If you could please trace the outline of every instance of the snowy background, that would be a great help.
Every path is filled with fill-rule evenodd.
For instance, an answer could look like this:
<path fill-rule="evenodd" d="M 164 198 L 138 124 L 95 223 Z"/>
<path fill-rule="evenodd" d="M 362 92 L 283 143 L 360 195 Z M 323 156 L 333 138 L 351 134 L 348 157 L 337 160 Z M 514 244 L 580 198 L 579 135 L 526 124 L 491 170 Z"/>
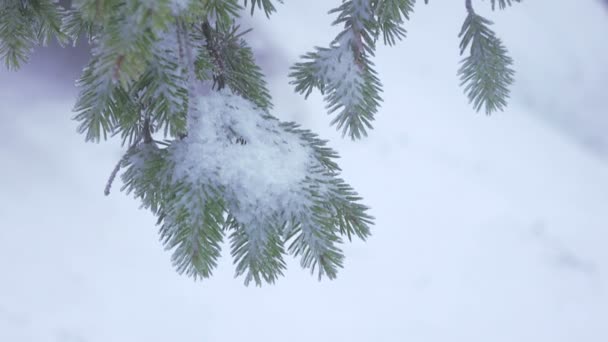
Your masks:
<path fill-rule="evenodd" d="M 369 138 L 358 142 L 342 139 L 330 126 L 318 93 L 305 102 L 287 83 L 288 67 L 315 45 L 326 45 L 337 30 L 328 28 L 332 18 L 323 14 L 340 1 L 287 1 L 270 20 L 256 18 L 253 44 L 269 76 L 277 117 L 296 121 L 326 137 L 342 156 L 343 175 L 362 195 L 377 219 L 371 240 L 346 246 L 346 266 L 335 281 L 318 282 L 292 260 L 285 276 L 275 286 L 245 287 L 233 275 L 234 269 L 227 251 L 214 277 L 199 283 L 174 273 L 168 253 L 162 249 L 152 215 L 138 208 L 138 202 L 115 190 L 109 198 L 102 195 L 106 179 L 122 152 L 117 141 L 86 145 L 70 119 L 76 91 L 72 85 L 87 57 L 83 51 L 52 48 L 39 51 L 19 73 L 0 72 L 0 341 L 15 342 L 253 341 L 580 342 L 608 342 L 608 48 L 608 10 L 599 0 L 562 1 L 529 0 L 504 12 L 489 14 L 516 62 L 517 79 L 508 111 L 488 117 L 473 112 L 457 83 L 458 33 L 465 14 L 462 1 L 432 1 L 429 6 L 418 5 L 404 42 L 393 48 L 381 47 L 375 60 L 384 85 L 384 103 Z"/>

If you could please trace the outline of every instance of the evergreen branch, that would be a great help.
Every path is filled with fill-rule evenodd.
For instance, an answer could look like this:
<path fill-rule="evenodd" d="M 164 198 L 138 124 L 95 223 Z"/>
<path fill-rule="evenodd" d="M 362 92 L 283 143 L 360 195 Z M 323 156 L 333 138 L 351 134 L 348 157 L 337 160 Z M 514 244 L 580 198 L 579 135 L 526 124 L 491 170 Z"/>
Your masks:
<path fill-rule="evenodd" d="M 189 9 L 193 13 L 188 21 L 190 23 L 200 23 L 202 16 L 206 21 L 220 23 L 228 26 L 234 19 L 239 17 L 239 12 L 244 8 L 239 4 L 240 0 L 206 0 L 204 1 L 194 1 Z"/>
<path fill-rule="evenodd" d="M 466 6 L 468 14 L 459 35 L 462 39 L 460 44 L 461 56 L 470 45 L 469 55 L 463 61 L 458 73 L 460 79 L 469 100 L 478 112 L 483 107 L 486 114 L 490 114 L 497 110 L 503 110 L 509 97 L 509 91 L 508 87 L 512 84 L 514 72 L 510 67 L 513 63 L 501 41 L 489 27 L 492 22 L 476 14 L 472 6 L 471 0 L 466 0 Z"/>
<path fill-rule="evenodd" d="M 306 100 L 315 88 L 319 89 L 323 89 L 324 85 L 321 77 L 318 76 L 320 71 L 317 62 L 320 57 L 318 52 L 310 52 L 300 57 L 305 61 L 296 63 L 291 69 L 292 70 L 289 76 L 294 79 L 289 83 L 295 85 L 295 91 L 304 95 Z M 320 53 L 328 49 L 322 48 L 316 48 Z"/>
<path fill-rule="evenodd" d="M 49 40 L 55 37 L 60 43 L 64 43 L 66 36 L 60 31 L 62 11 L 58 4 L 53 3 L 49 0 L 32 0 L 28 1 L 12 0 L 6 0 L 0 3 L 0 56 L 4 61 L 6 68 L 15 70 L 28 61 L 31 53 L 36 45 L 46 46 Z"/>
<path fill-rule="evenodd" d="M 290 242 L 289 249 L 290 253 L 296 256 L 301 256 L 301 267 L 310 268 L 312 273 L 316 271 L 319 279 L 325 276 L 331 279 L 336 277 L 338 269 L 343 267 L 343 253 L 337 245 L 343 243 L 341 236 L 346 236 L 351 242 L 353 234 L 364 241 L 370 234 L 369 226 L 373 224 L 373 218 L 366 213 L 369 208 L 358 203 L 360 198 L 349 185 L 335 175 L 331 176 L 328 172 L 317 169 L 311 171 L 313 176 L 306 181 L 306 187 L 302 190 L 311 205 L 301 209 L 300 215 L 291 220 L 291 227 L 285 233 L 285 240 Z"/>
<path fill-rule="evenodd" d="M 27 62 L 35 44 L 37 43 L 34 32 L 32 31 L 31 18 L 26 18 L 20 13 L 19 9 L 15 6 L 10 7 L 5 5 L 0 11 L 0 56 L 2 56 L 6 67 L 14 70 L 19 68 L 23 64 Z"/>
<path fill-rule="evenodd" d="M 173 250 L 172 259 L 173 264 L 179 274 L 185 274 L 196 279 L 210 277 L 220 255 L 221 245 L 223 238 L 222 228 L 224 224 L 223 210 L 223 204 L 214 193 L 214 190 L 195 184 L 183 184 L 173 191 L 173 197 L 168 201 L 163 209 L 163 215 L 160 236 L 167 250 Z"/>
<path fill-rule="evenodd" d="M 137 134 L 141 111 L 153 112 L 153 127 L 164 129 L 166 134 L 174 136 L 181 134 L 185 129 L 185 106 L 186 96 L 179 68 L 167 55 L 174 47 L 167 48 L 165 28 L 173 18 L 167 5 L 162 6 L 153 2 L 116 2 L 111 0 L 102 4 L 94 1 L 86 1 L 77 9 L 80 13 L 64 20 L 64 27 L 68 27 L 73 34 L 78 33 L 85 27 L 96 29 L 91 61 L 84 71 L 78 85 L 81 89 L 75 109 L 76 113 L 75 119 L 80 122 L 79 131 L 86 134 L 86 141 L 96 141 L 107 138 L 107 134 L 122 134 L 123 144 L 128 140 L 132 141 Z M 133 98 L 143 101 L 134 105 Z"/>
<path fill-rule="evenodd" d="M 108 196 L 110 193 L 112 185 L 118 173 L 124 164 L 126 164 L 131 153 L 136 149 L 138 144 L 142 141 L 142 136 L 144 143 L 148 144 L 152 142 L 149 120 L 147 117 L 143 126 L 143 133 L 139 133 L 137 137 L 132 143 L 127 151 L 120 159 L 113 169 L 107 182 L 104 191 L 104 195 Z"/>
<path fill-rule="evenodd" d="M 72 4 L 73 9 L 78 10 L 81 14 L 82 20 L 88 22 L 96 22 L 103 26 L 111 13 L 112 13 L 111 8 L 115 7 L 119 2 L 118 0 L 82 0 Z"/>
<path fill-rule="evenodd" d="M 263 10 L 266 16 L 269 17 L 272 13 L 276 11 L 276 9 L 271 0 L 251 0 L 251 14 L 253 15 L 256 7 L 256 5 L 258 9 Z M 248 0 L 244 0 L 245 7 L 246 6 L 248 5 Z M 283 0 L 278 0 L 279 3 L 283 3 Z"/>
<path fill-rule="evenodd" d="M 338 177 L 339 169 L 334 160 L 338 155 L 309 131 L 300 129 L 294 123 L 282 123 L 242 97 L 224 92 L 213 92 L 198 100 L 199 107 L 189 112 L 190 134 L 183 139 L 172 141 L 166 149 L 160 149 L 150 143 L 140 143 L 128 152 L 124 165 L 126 169 L 122 176 L 127 192 L 132 192 L 156 215 L 161 226 L 161 237 L 167 249 L 173 249 L 172 259 L 178 271 L 197 278 L 209 276 L 216 264 L 222 232 L 230 232 L 231 253 L 236 265 L 236 276 L 244 275 L 245 283 L 272 283 L 285 271 L 284 244 L 288 243 L 290 253 L 300 257 L 302 265 L 322 277 L 334 278 L 343 264 L 343 255 L 338 245 L 343 242 L 341 236 L 367 238 L 372 220 L 356 193 Z M 267 156 L 260 160 L 287 158 L 286 165 L 271 168 L 272 172 L 291 173 L 302 168 L 306 172 L 287 187 L 268 178 L 267 184 L 249 183 L 250 177 L 264 169 L 265 164 L 251 165 L 255 170 L 241 169 L 243 161 L 233 160 L 231 156 L 252 156 L 257 159 L 260 153 Z M 251 143 L 243 145 L 222 132 L 229 132 Z M 225 176 L 235 171 L 242 175 L 235 179 Z M 259 187 L 272 191 L 267 195 L 259 194 Z M 303 156 L 286 158 L 288 153 Z M 201 128 L 211 134 L 200 135 Z"/>
<path fill-rule="evenodd" d="M 336 125 L 337 129 L 341 129 L 343 136 L 347 134 L 353 139 L 358 139 L 367 135 L 367 129 L 373 128 L 371 124 L 378 109 L 379 104 L 382 100 L 380 96 L 381 85 L 376 73 L 372 68 L 373 63 L 364 56 L 356 59 L 352 50 L 348 49 L 345 51 L 337 45 L 329 49 L 319 47 L 316 52 L 307 54 L 302 57 L 304 61 L 295 64 L 290 75 L 292 79 L 291 84 L 295 85 L 295 91 L 308 96 L 317 87 L 325 97 L 329 114 L 337 112 L 336 116 L 330 123 Z"/>
<path fill-rule="evenodd" d="M 47 0 L 30 0 L 29 3 L 31 9 L 37 20 L 37 34 L 38 40 L 42 46 L 46 46 L 52 38 L 56 38 L 59 43 L 62 44 L 66 41 L 67 37 L 61 30 L 61 24 L 64 13 L 63 9 L 59 5 L 58 3 Z"/>
<path fill-rule="evenodd" d="M 230 236 L 231 244 L 231 253 L 234 258 L 234 262 L 236 265 L 236 277 L 245 274 L 244 284 L 247 285 L 253 280 L 257 286 L 261 286 L 263 281 L 270 284 L 274 283 L 278 277 L 283 275 L 283 271 L 287 268 L 283 256 L 285 253 L 282 241 L 276 227 L 260 228 L 254 229 L 258 225 L 268 225 L 267 221 L 257 222 L 256 226 L 242 226 L 234 219 L 230 226 L 232 232 Z"/>
<path fill-rule="evenodd" d="M 298 124 L 291 122 L 282 122 L 278 125 L 287 132 L 295 134 L 301 137 L 301 138 L 312 150 L 315 159 L 318 161 L 321 168 L 312 170 L 314 172 L 316 172 L 330 176 L 337 176 L 341 170 L 335 160 L 339 158 L 338 153 L 332 149 L 326 146 L 328 141 L 326 140 L 319 139 L 317 135 L 313 133 L 309 130 L 301 129 Z"/>
<path fill-rule="evenodd" d="M 373 9 L 366 0 L 350 0 L 329 12 L 339 14 L 333 25 L 344 24 L 344 29 L 334 40 L 329 48 L 317 48 L 315 52 L 309 53 L 302 57 L 304 61 L 293 65 L 290 76 L 297 92 L 309 95 L 313 88 L 318 88 L 325 97 L 329 113 L 338 113 L 331 123 L 336 125 L 337 129 L 342 130 L 343 136 L 347 134 L 354 140 L 367 135 L 367 129 L 372 128 L 371 122 L 377 112 L 380 100 L 381 85 L 369 57 L 374 55 L 375 44 L 376 26 L 373 16 Z"/>
<path fill-rule="evenodd" d="M 266 85 L 262 72 L 255 62 L 253 52 L 242 37 L 251 30 L 239 31 L 239 26 L 233 24 L 227 25 L 219 23 L 213 29 L 208 22 L 204 22 L 200 29 L 200 36 L 204 37 L 206 50 L 206 54 L 211 62 L 214 87 L 219 90 L 223 89 L 226 84 L 232 91 L 253 102 L 259 107 L 265 110 L 272 109 L 271 97 Z M 204 69 L 200 68 L 205 65 L 200 61 L 206 60 L 202 54 L 198 59 L 199 71 L 199 78 L 204 79 Z"/>
<path fill-rule="evenodd" d="M 146 70 L 134 84 L 130 92 L 133 96 L 137 96 L 144 105 L 145 110 L 151 118 L 155 131 L 159 130 L 163 131 L 164 136 L 177 137 L 186 134 L 186 114 L 188 106 L 188 85 L 187 76 L 180 63 L 180 59 L 183 60 L 183 56 L 179 56 L 176 52 L 183 48 L 176 42 L 178 34 L 175 30 L 169 30 L 162 35 L 152 48 L 152 55 Z"/>
<path fill-rule="evenodd" d="M 374 11 L 377 23 L 377 29 L 376 36 L 378 36 L 380 31 L 382 32 L 384 44 L 390 45 L 394 45 L 396 41 L 405 38 L 406 34 L 406 30 L 402 26 L 405 20 L 409 20 L 416 0 L 379 0 L 375 2 Z"/>
<path fill-rule="evenodd" d="M 150 113 L 148 109 L 149 105 L 141 97 L 143 92 L 140 91 L 135 93 L 133 89 L 129 90 L 125 90 L 119 87 L 115 91 L 117 95 L 115 97 L 120 105 L 116 106 L 116 113 L 113 117 L 116 123 L 112 129 L 112 135 L 121 135 L 123 146 L 132 146 L 140 142 L 145 135 L 150 133 L 144 133 L 148 128 L 153 130 L 154 124 L 149 124 Z"/>
<path fill-rule="evenodd" d="M 343 263 L 344 257 L 341 250 L 335 246 L 335 242 L 339 242 L 339 238 L 334 234 L 328 232 L 315 229 L 310 226 L 298 224 L 291 231 L 291 235 L 287 236 L 291 241 L 289 248 L 290 253 L 296 256 L 301 256 L 300 264 L 304 268 L 310 268 L 313 275 L 316 270 L 318 279 L 321 280 L 324 275 L 331 279 L 335 279 L 337 275 L 338 269 L 343 267 Z"/>
<path fill-rule="evenodd" d="M 493 10 L 495 10 L 497 3 L 500 10 L 504 9 L 508 6 L 511 6 L 513 2 L 515 2 L 519 3 L 523 0 L 491 0 L 492 11 Z"/>
<path fill-rule="evenodd" d="M 175 188 L 170 186 L 169 172 L 171 165 L 168 159 L 168 149 L 160 149 L 154 144 L 136 144 L 133 148 L 129 149 L 126 154 L 126 158 L 123 166 L 125 170 L 121 177 L 123 181 L 123 185 L 121 190 L 141 200 L 142 207 L 148 209 L 155 215 L 160 217 L 164 216 L 164 212 L 167 200 L 174 197 L 173 192 Z"/>
<path fill-rule="evenodd" d="M 33 47 L 55 37 L 62 43 L 68 38 L 75 44 L 79 37 L 86 36 L 93 47 L 91 59 L 78 82 L 80 92 L 75 108 L 78 129 L 88 140 L 97 141 L 108 134 L 121 136 L 123 144 L 130 146 L 110 174 L 104 193 L 109 194 L 114 180 L 124 166 L 122 190 L 133 195 L 156 216 L 161 240 L 167 250 L 172 250 L 172 262 L 178 273 L 198 278 L 208 278 L 217 265 L 224 234 L 228 234 L 237 276 L 243 275 L 245 283 L 273 283 L 285 271 L 285 251 L 299 258 L 302 266 L 321 277 L 335 278 L 344 261 L 341 245 L 346 239 L 367 239 L 374 220 L 354 189 L 340 178 L 337 153 L 316 135 L 294 123 L 283 123 L 270 115 L 271 99 L 262 74 L 244 37 L 249 30 L 242 31 L 234 22 L 244 8 L 263 10 L 267 17 L 276 10 L 273 0 L 214 0 L 178 2 L 163 0 L 81 0 L 72 10 L 62 11 L 49 0 L 6 0 L 0 3 L 0 54 L 9 68 L 16 68 L 28 59 Z M 345 0 L 329 13 L 337 14 L 333 24 L 344 27 L 327 48 L 317 48 L 291 69 L 290 76 L 297 92 L 308 96 L 316 88 L 324 95 L 329 113 L 336 113 L 331 123 L 354 140 L 365 136 L 379 108 L 381 88 L 372 60 L 381 33 L 385 44 L 392 45 L 407 35 L 403 25 L 413 12 L 414 0 Z M 513 77 L 512 62 L 500 40 L 490 28 L 491 22 L 475 13 L 471 0 L 466 0 L 467 17 L 461 31 L 460 54 L 469 51 L 458 72 L 465 92 L 478 112 L 483 106 L 487 114 L 505 107 Z M 502 9 L 522 0 L 491 0 L 492 9 Z M 165 141 L 156 141 L 154 135 L 164 132 Z"/>
<path fill-rule="evenodd" d="M 341 179 L 337 178 L 332 181 L 332 193 L 329 194 L 329 201 L 327 202 L 332 208 L 333 215 L 330 216 L 336 221 L 332 223 L 335 227 L 339 227 L 339 231 L 342 236 L 346 235 L 350 242 L 353 235 L 363 240 L 371 235 L 369 226 L 373 224 L 373 217 L 367 214 L 368 207 L 359 203 L 357 203 L 362 199 L 350 186 Z"/>
<path fill-rule="evenodd" d="M 93 40 L 94 32 L 97 30 L 93 22 L 85 20 L 82 15 L 81 11 L 77 9 L 71 9 L 66 11 L 66 15 L 63 17 L 61 29 L 72 42 L 75 47 L 79 38 L 85 36 L 87 40 L 90 44 Z"/>
<path fill-rule="evenodd" d="M 82 88 L 73 111 L 77 113 L 73 119 L 79 122 L 78 132 L 85 135 L 85 140 L 98 142 L 102 138 L 107 140 L 107 134 L 114 130 L 116 121 L 115 112 L 122 106 L 115 100 L 118 98 L 125 98 L 115 96 L 121 91 L 114 87 L 111 77 L 107 74 L 98 75 L 97 72 L 100 61 L 97 57 L 93 56 L 88 65 L 84 68 L 82 77 L 77 81 L 76 86 Z"/>

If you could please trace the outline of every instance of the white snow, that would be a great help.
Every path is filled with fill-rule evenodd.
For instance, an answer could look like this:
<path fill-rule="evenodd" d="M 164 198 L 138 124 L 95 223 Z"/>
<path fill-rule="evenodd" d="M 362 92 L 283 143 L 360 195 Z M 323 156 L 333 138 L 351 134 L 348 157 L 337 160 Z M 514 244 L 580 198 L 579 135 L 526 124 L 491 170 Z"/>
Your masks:
<path fill-rule="evenodd" d="M 198 98 L 197 110 L 190 111 L 188 136 L 171 147 L 170 153 L 175 165 L 175 179 L 186 179 L 192 184 L 208 184 L 217 189 L 222 189 L 228 204 L 238 203 L 231 212 L 242 225 L 258 223 L 260 216 L 269 215 L 278 208 L 289 211 L 291 206 L 302 204 L 298 201 L 301 185 L 314 161 L 311 149 L 303 144 L 298 135 L 287 132 L 279 126 L 278 120 L 266 117 L 264 111 L 255 107 L 252 103 L 227 91 L 222 91 Z"/>
<path fill-rule="evenodd" d="M 330 89 L 335 87 L 335 92 L 339 95 L 340 101 L 340 105 L 346 108 L 352 108 L 361 102 L 362 94 L 363 79 L 360 67 L 356 64 L 351 45 L 353 37 L 352 32 L 348 31 L 340 37 L 340 43 L 336 46 L 330 48 L 326 50 L 319 51 L 319 58 L 317 62 L 318 72 L 316 76 L 324 82 Z"/>
<path fill-rule="evenodd" d="M 571 138 L 589 133 L 583 122 L 600 131 L 603 97 L 606 47 L 598 37 L 606 37 L 608 17 L 596 1 L 537 1 L 524 2 L 494 16 L 497 32 L 515 57 L 518 83 L 507 111 L 490 117 L 474 114 L 457 83 L 458 31 L 465 14 L 462 1 L 419 3 L 408 26 L 408 39 L 392 48 L 380 49 L 375 60 L 385 91 L 383 104 L 368 138 L 360 142 L 343 141 L 330 125 L 320 95 L 312 95 L 309 102 L 285 92 L 287 68 L 273 80 L 272 93 L 286 94 L 275 100 L 275 115 L 305 112 L 298 120 L 324 137 L 340 152 L 344 178 L 359 191 L 377 219 L 370 241 L 345 246 L 346 263 L 337 280 L 318 282 L 289 258 L 287 275 L 272 286 L 247 288 L 234 278 L 230 257 L 222 259 L 213 278 L 198 283 L 177 275 L 159 241 L 153 215 L 137 209 L 140 203 L 116 191 L 108 199 L 102 195 L 106 179 L 123 151 L 114 143 L 86 145 L 71 121 L 74 90 L 58 95 L 57 89 L 64 80 L 47 83 L 37 78 L 23 79 L 23 74 L 0 71 L 0 266 L 0 341 L 23 342 L 242 341 L 331 341 L 604 342 L 608 340 L 608 163 Z M 318 26 L 310 15 L 325 13 L 338 0 L 313 2 L 287 1 L 270 20 L 258 23 L 279 42 L 291 60 L 327 40 L 325 17 Z M 552 115 L 563 115 L 581 126 L 547 124 Z M 572 80 L 579 70 L 588 76 Z"/>
<path fill-rule="evenodd" d="M 360 44 L 360 38 L 356 37 L 355 30 L 359 31 L 363 29 L 363 20 L 368 20 L 371 14 L 368 0 L 358 0 L 353 2 L 353 6 L 351 14 L 353 27 L 349 30 L 344 31 L 339 34 L 328 48 L 317 51 L 319 57 L 316 62 L 316 66 L 318 71 L 315 76 L 319 79 L 326 85 L 328 89 L 335 89 L 334 92 L 338 94 L 339 106 L 350 110 L 361 103 L 364 82 L 361 68 L 356 62 L 353 50 L 353 44 Z M 335 38 L 328 35 L 331 39 Z"/>

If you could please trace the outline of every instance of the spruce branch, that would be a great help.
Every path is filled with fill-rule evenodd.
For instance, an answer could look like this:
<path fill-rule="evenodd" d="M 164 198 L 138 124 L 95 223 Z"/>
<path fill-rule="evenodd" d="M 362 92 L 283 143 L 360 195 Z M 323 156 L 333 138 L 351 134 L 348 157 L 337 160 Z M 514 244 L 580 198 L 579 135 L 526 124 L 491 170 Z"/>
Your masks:
<path fill-rule="evenodd" d="M 31 0 L 27 1 L 15 0 L 5 0 L 0 3 L 0 56 L 4 61 L 5 66 L 9 69 L 14 70 L 19 69 L 21 65 L 27 62 L 35 46 L 46 46 L 52 38 L 56 38 L 58 42 L 63 43 L 66 41 L 66 36 L 61 30 L 61 19 L 63 11 L 59 5 L 49 0 Z"/>
<path fill-rule="evenodd" d="M 85 20 L 82 13 L 78 8 L 67 9 L 62 19 L 61 31 L 64 32 L 68 39 L 72 41 L 73 46 L 75 46 L 80 38 L 84 36 L 89 44 L 92 43 L 95 31 L 99 29 L 95 27 L 95 22 Z"/>
<path fill-rule="evenodd" d="M 393 45 L 398 41 L 406 37 L 406 31 L 403 26 L 405 20 L 409 20 L 414 8 L 415 0 L 377 0 L 374 5 L 374 11 L 377 23 L 377 31 L 374 35 L 378 36 L 382 33 L 384 44 Z"/>
<path fill-rule="evenodd" d="M 269 18 L 272 13 L 276 11 L 276 9 L 271 0 L 251 0 L 251 14 L 253 15 L 256 8 L 256 7 L 261 10 L 263 10 L 266 16 Z M 249 1 L 248 0 L 244 0 L 245 7 L 246 6 L 247 6 Z M 277 0 L 279 3 L 283 3 L 283 0 Z"/>
<path fill-rule="evenodd" d="M 475 13 L 471 0 L 466 0 L 465 5 L 468 14 L 463 25 L 459 37 L 463 39 L 460 44 L 460 52 L 461 56 L 469 47 L 469 55 L 462 60 L 462 64 L 458 72 L 461 82 L 467 95 L 475 110 L 479 111 L 483 108 L 488 115 L 497 110 L 504 110 L 510 92 L 508 87 L 512 84 L 514 72 L 512 68 L 513 60 L 507 55 L 507 51 L 502 42 L 489 27 L 492 22 Z"/>
<path fill-rule="evenodd" d="M 257 285 L 272 283 L 283 274 L 285 267 L 284 255 L 288 252 L 301 258 L 301 264 L 322 277 L 335 278 L 338 269 L 343 265 L 343 255 L 338 245 L 343 242 L 341 236 L 366 238 L 373 220 L 366 212 L 368 208 L 357 203 L 360 199 L 338 176 L 339 169 L 333 160 L 338 155 L 313 134 L 292 123 L 282 123 L 249 101 L 227 90 L 215 91 L 199 99 L 199 108 L 189 112 L 190 134 L 183 139 L 174 140 L 164 149 L 152 144 L 139 144 L 128 155 L 123 176 L 126 190 L 142 200 L 143 205 L 157 215 L 163 243 L 173 252 L 172 259 L 178 272 L 197 278 L 209 277 L 216 264 L 221 238 L 228 233 L 237 276 L 243 276 L 246 284 L 253 282 Z M 286 172 L 279 169 L 285 166 L 290 173 L 304 166 L 307 170 L 302 179 L 285 189 L 277 188 L 272 178 L 265 179 L 262 188 L 277 191 L 264 195 L 248 185 L 249 175 L 226 181 L 223 175 L 242 165 L 228 156 L 253 156 L 268 153 L 277 161 L 281 157 L 292 160 L 277 170 L 274 166 L 270 172 Z M 250 142 L 244 146 L 222 132 L 230 131 Z M 288 153 L 306 153 L 306 158 L 293 159 Z M 199 131 L 203 128 L 213 128 L 208 135 L 201 137 Z"/>
<path fill-rule="evenodd" d="M 260 222 L 261 227 L 255 229 L 251 226 L 242 226 L 234 218 L 229 226 L 231 231 L 230 239 L 231 253 L 234 259 L 236 266 L 236 271 L 235 276 L 245 275 L 244 282 L 246 286 L 253 280 L 259 287 L 263 282 L 271 284 L 274 283 L 287 267 L 283 257 L 285 253 L 283 242 L 280 235 L 281 228 L 274 226 L 267 226 L 268 222 Z"/>
<path fill-rule="evenodd" d="M 220 256 L 223 237 L 228 237 L 237 276 L 243 276 L 245 284 L 273 283 L 284 273 L 286 253 L 299 258 L 301 265 L 320 277 L 335 278 L 344 261 L 341 245 L 355 238 L 366 240 L 374 221 L 358 193 L 340 177 L 337 153 L 313 133 L 290 122 L 281 122 L 271 115 L 272 103 L 264 77 L 246 40 L 248 31 L 235 24 L 243 10 L 263 10 L 267 17 L 277 9 L 273 0 L 212 0 L 177 2 L 165 0 L 81 0 L 71 9 L 63 10 L 49 0 L 7 0 L 0 2 L 0 56 L 10 70 L 26 62 L 34 46 L 44 44 L 54 37 L 63 43 L 85 37 L 93 47 L 91 58 L 78 81 L 79 95 L 74 109 L 79 132 L 90 142 L 118 135 L 127 149 L 113 169 L 103 191 L 107 196 L 120 170 L 124 191 L 134 196 L 157 217 L 160 238 L 177 272 L 197 279 L 210 277 Z M 372 61 L 381 35 L 384 45 L 393 45 L 406 36 L 405 24 L 413 13 L 415 0 L 344 0 L 329 13 L 336 16 L 333 24 L 343 28 L 327 47 L 315 48 L 292 67 L 290 76 L 297 92 L 308 96 L 316 88 L 322 93 L 329 113 L 335 115 L 330 123 L 354 140 L 366 136 L 381 104 L 381 84 Z M 471 0 L 466 0 L 467 17 L 460 33 L 460 53 L 469 52 L 457 73 L 474 108 L 489 113 L 505 107 L 513 77 L 512 62 L 501 41 L 490 28 L 492 22 L 476 14 Z M 492 9 L 502 9 L 522 0 L 491 0 Z"/>
<path fill-rule="evenodd" d="M 243 9 L 238 0 L 207 0 L 205 1 L 195 1 L 193 11 L 196 14 L 200 14 L 200 17 L 205 18 L 207 21 L 225 24 L 230 24 L 234 19 L 239 17 L 239 12 Z"/>
<path fill-rule="evenodd" d="M 304 94 L 308 96 L 314 88 L 318 88 L 325 97 L 329 113 L 337 113 L 336 117 L 330 122 L 342 131 L 343 136 L 348 134 L 351 139 L 359 139 L 367 135 L 367 130 L 373 128 L 371 124 L 378 109 L 380 101 L 381 84 L 370 58 L 374 55 L 376 27 L 373 16 L 373 9 L 367 0 L 345 0 L 342 5 L 329 12 L 339 14 L 333 25 L 344 25 L 344 30 L 334 39 L 329 48 L 316 48 L 316 51 L 302 56 L 303 62 L 296 63 L 291 70 L 290 76 L 297 92 Z"/>
<path fill-rule="evenodd" d="M 162 224 L 160 230 L 160 236 L 167 250 L 173 250 L 172 259 L 173 264 L 179 274 L 185 274 L 196 279 L 210 277 L 220 255 L 223 236 L 221 228 L 224 224 L 223 211 L 223 204 L 211 193 L 215 190 L 193 184 L 181 184 L 173 194 L 178 201 L 169 200 L 163 208 Z"/>
<path fill-rule="evenodd" d="M 199 79 L 207 79 L 206 73 L 210 66 L 213 82 L 213 86 L 216 90 L 220 90 L 227 86 L 234 92 L 255 103 L 259 107 L 269 111 L 272 107 L 271 97 L 262 72 L 256 63 L 251 49 L 247 44 L 243 37 L 252 30 L 241 31 L 239 26 L 234 23 L 226 24 L 218 22 L 213 28 L 210 23 L 206 21 L 198 28 L 198 34 L 194 36 L 199 38 L 206 48 L 199 56 L 197 63 L 199 67 Z"/>
<path fill-rule="evenodd" d="M 523 0 L 491 0 L 491 4 L 492 10 L 495 10 L 497 3 L 500 10 L 504 9 L 508 6 L 510 6 L 515 2 L 519 3 Z"/>
<path fill-rule="evenodd" d="M 150 144 L 154 141 L 152 137 L 152 130 L 150 124 L 150 119 L 147 115 L 143 120 L 143 124 L 137 135 L 133 140 L 127 151 L 119 160 L 112 171 L 104 189 L 104 193 L 107 197 L 110 194 L 111 188 L 116 176 L 122 167 L 124 165 L 125 165 L 130 154 L 136 149 L 138 144 L 142 142 L 145 144 Z"/>

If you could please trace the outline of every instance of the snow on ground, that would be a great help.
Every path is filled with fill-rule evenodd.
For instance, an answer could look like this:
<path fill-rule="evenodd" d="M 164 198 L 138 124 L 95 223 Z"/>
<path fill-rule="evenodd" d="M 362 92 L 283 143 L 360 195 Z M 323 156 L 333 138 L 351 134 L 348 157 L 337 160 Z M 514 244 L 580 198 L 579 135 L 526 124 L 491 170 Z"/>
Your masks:
<path fill-rule="evenodd" d="M 234 269 L 227 252 L 214 277 L 200 283 L 176 274 L 158 239 L 153 217 L 115 187 L 109 199 L 103 196 L 105 180 L 122 152 L 116 143 L 85 144 L 70 120 L 73 91 L 58 95 L 71 81 L 40 82 L 24 69 L 25 76 L 0 71 L 0 218 L 0 341 L 108 342 L 157 341 L 409 341 L 602 342 L 608 340 L 608 249 L 608 163 L 543 119 L 549 92 L 541 88 L 543 75 L 535 74 L 535 58 L 522 61 L 525 33 L 511 33 L 506 43 L 518 60 L 520 82 L 507 112 L 489 117 L 473 113 L 461 92 L 455 76 L 458 61 L 456 36 L 463 16 L 458 5 L 433 3 L 429 7 L 419 6 L 410 27 L 408 40 L 395 48 L 380 50 L 376 62 L 385 86 L 384 105 L 369 138 L 358 143 L 343 139 L 330 127 L 318 94 L 305 102 L 286 85 L 284 69 L 272 81 L 278 116 L 294 118 L 330 139 L 342 156 L 343 176 L 363 195 L 377 219 L 373 237 L 367 243 L 357 242 L 346 247 L 346 267 L 335 281 L 318 281 L 292 261 L 285 277 L 274 286 L 246 287 L 232 277 Z M 332 4 L 308 6 L 288 1 L 262 29 L 273 34 L 289 59 L 327 41 L 325 27 L 331 18 L 309 23 Z M 549 39 L 558 24 L 536 12 L 547 0 L 513 7 L 514 18 L 503 12 L 496 28 L 503 36 L 522 23 L 529 10 L 543 30 L 534 33 L 557 56 L 570 48 L 562 41 Z M 580 88 L 557 76 L 549 78 L 553 96 L 581 114 L 595 109 L 585 88 L 607 86 L 581 77 Z M 590 72 L 602 68 L 598 54 L 595 40 L 579 39 L 580 64 L 558 57 L 542 61 L 541 70 L 569 70 L 578 65 Z M 570 26 L 584 38 L 598 34 L 589 27 L 600 27 L 600 16 L 581 17 L 601 8 L 591 1 L 574 8 L 564 2 L 554 3 L 553 13 L 573 12 L 575 25 Z M 533 107 L 522 92 L 539 99 Z"/>

